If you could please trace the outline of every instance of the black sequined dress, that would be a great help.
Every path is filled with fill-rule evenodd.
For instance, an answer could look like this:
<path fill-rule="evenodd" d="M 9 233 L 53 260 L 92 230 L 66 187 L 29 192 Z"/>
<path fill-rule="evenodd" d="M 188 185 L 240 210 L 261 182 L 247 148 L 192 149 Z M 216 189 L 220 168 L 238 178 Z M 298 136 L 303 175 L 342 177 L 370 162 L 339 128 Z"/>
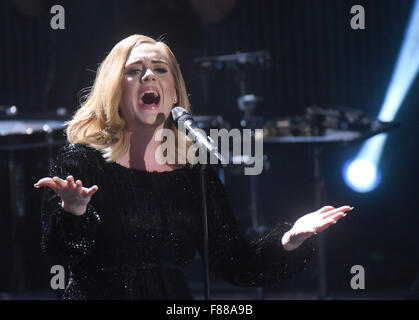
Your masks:
<path fill-rule="evenodd" d="M 192 299 L 184 269 L 191 263 L 197 250 L 202 253 L 200 165 L 164 172 L 150 172 L 127 168 L 115 163 L 106 163 L 99 151 L 86 146 L 69 144 L 61 149 L 50 171 L 50 176 L 57 176 L 64 179 L 70 174 L 82 181 L 84 186 L 98 185 L 99 189 L 93 196 L 84 215 L 76 216 L 62 210 L 60 198 L 49 188 L 45 188 L 42 204 L 42 249 L 54 263 L 64 265 L 71 274 L 62 299 Z M 207 181 L 209 244 L 209 259 L 211 272 L 231 283 L 241 286 L 261 286 L 273 284 L 307 267 L 315 249 L 312 237 L 295 250 L 288 252 L 283 249 L 281 243 L 282 236 L 292 225 L 284 223 L 274 226 L 268 234 L 252 242 L 246 241 L 240 234 L 223 185 L 212 167 L 208 166 L 205 172 Z"/>

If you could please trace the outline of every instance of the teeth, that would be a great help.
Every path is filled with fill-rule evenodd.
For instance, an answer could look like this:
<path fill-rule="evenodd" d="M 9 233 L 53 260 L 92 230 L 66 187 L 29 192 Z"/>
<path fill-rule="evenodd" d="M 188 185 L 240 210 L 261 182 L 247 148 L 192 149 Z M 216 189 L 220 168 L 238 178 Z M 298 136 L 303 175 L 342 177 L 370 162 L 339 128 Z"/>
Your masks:
<path fill-rule="evenodd" d="M 149 94 L 151 93 L 155 96 L 153 97 L 158 97 L 158 95 L 155 91 L 151 90 L 146 90 L 148 91 L 144 91 L 140 96 L 140 100 L 141 99 L 145 96 L 144 95 L 148 93 Z"/>

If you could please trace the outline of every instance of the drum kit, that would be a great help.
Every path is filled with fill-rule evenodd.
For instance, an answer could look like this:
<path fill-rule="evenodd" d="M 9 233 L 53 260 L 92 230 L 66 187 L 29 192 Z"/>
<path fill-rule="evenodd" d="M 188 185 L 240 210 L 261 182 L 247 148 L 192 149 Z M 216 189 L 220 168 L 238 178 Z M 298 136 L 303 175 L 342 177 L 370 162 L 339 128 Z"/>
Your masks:
<path fill-rule="evenodd" d="M 240 89 L 240 95 L 237 101 L 237 107 L 244 113 L 240 123 L 242 127 L 250 129 L 263 128 L 263 144 L 308 144 L 314 148 L 315 203 L 319 206 L 322 202 L 321 188 L 322 184 L 319 162 L 320 149 L 323 145 L 361 141 L 377 134 L 397 127 L 397 123 L 373 120 L 361 111 L 342 107 L 328 107 L 312 106 L 306 109 L 305 115 L 270 119 L 266 119 L 253 115 L 261 98 L 247 92 L 246 75 L 248 68 L 269 68 L 272 59 L 267 51 L 258 51 L 228 55 L 196 58 L 194 62 L 197 72 L 206 73 L 227 70 L 235 70 L 237 84 Z M 59 109 L 53 114 L 20 114 L 15 106 L 0 106 L 0 152 L 2 156 L 4 180 L 8 180 L 8 204 L 11 242 L 13 249 L 11 253 L 11 276 L 7 281 L 9 290 L 23 290 L 25 286 L 24 272 L 22 268 L 23 262 L 23 246 L 19 232 L 20 221 L 27 215 L 39 216 L 39 212 L 24 212 L 34 210 L 25 198 L 26 193 L 25 186 L 31 186 L 36 179 L 44 175 L 54 156 L 54 149 L 65 144 L 64 129 L 64 121 L 69 119 L 65 109 Z M 257 207 L 257 176 L 250 176 L 250 209 L 253 232 L 259 235 L 263 233 L 265 229 L 260 223 Z M 230 124 L 221 115 L 195 115 L 194 120 L 204 130 L 225 128 L 230 130 Z M 326 291 L 325 278 L 325 261 L 322 237 L 319 237 L 319 276 L 320 295 L 324 296 Z M 264 156 L 264 169 L 269 168 L 268 158 Z M 25 170 L 32 170 L 33 176 L 30 181 Z M 263 290 L 258 290 L 259 299 L 263 296 Z M 236 173 L 235 166 L 231 166 L 231 172 Z"/>

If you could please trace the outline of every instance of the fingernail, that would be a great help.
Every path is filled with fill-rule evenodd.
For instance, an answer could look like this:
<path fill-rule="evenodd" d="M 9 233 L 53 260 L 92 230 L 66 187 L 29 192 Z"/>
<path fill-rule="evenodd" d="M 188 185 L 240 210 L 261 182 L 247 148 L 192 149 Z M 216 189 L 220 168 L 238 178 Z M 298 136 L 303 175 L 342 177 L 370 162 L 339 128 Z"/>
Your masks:
<path fill-rule="evenodd" d="M 41 187 L 37 184 L 34 184 L 35 189 L 36 188 L 37 188 Z"/>

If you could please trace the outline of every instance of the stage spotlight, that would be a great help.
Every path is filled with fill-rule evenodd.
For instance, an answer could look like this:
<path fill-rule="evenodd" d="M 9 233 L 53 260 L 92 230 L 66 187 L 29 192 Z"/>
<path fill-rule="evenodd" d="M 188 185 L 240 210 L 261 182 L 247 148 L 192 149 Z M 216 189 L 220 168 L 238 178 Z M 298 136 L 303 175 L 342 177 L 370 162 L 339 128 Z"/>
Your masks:
<path fill-rule="evenodd" d="M 401 105 L 418 72 L 419 66 L 419 0 L 415 0 L 412 13 L 391 80 L 378 117 L 379 121 L 393 121 L 395 116 Z M 387 134 L 381 134 L 371 138 L 364 143 L 356 158 L 351 162 L 347 162 L 343 169 L 343 176 L 347 185 L 355 191 L 360 192 L 368 192 L 373 190 L 380 182 L 380 174 L 378 170 L 378 166 L 384 146 Z"/>
<path fill-rule="evenodd" d="M 376 165 L 367 159 L 358 158 L 351 162 L 349 161 L 345 164 L 343 169 L 344 173 L 344 177 L 346 184 L 350 186 L 354 190 L 361 193 L 368 192 L 372 190 L 379 184 L 381 177 L 380 173 L 377 169 Z"/>
<path fill-rule="evenodd" d="M 417 74 L 419 66 L 419 0 L 416 0 L 414 6 L 413 11 L 403 43 L 390 84 L 381 109 L 378 119 L 382 121 L 392 121 L 394 118 Z"/>

